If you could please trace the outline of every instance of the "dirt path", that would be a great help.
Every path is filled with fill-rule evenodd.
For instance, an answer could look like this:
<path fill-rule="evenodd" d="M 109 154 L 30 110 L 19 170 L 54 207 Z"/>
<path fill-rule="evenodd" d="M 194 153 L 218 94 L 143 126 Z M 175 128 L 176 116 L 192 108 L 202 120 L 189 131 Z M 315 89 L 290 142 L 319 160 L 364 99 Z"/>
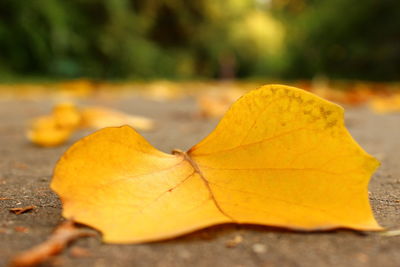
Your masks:
<path fill-rule="evenodd" d="M 363 234 L 347 231 L 307 234 L 290 232 L 262 227 L 227 225 L 204 230 L 170 241 L 139 245 L 103 245 L 99 238 L 83 239 L 75 243 L 73 247 L 81 247 L 89 250 L 90 256 L 78 258 L 71 256 L 71 248 L 55 261 L 62 266 L 191 266 L 238 266 L 400 266 L 400 237 L 384 237 L 377 234 Z M 44 149 L 33 146 L 27 142 L 24 135 L 27 122 L 31 117 L 46 113 L 51 109 L 52 101 L 0 100 L 0 198 L 11 198 L 7 200 L 0 200 L 0 266 L 5 266 L 11 256 L 42 241 L 61 220 L 60 213 L 61 209 L 60 202 L 48 187 L 54 165 L 61 154 L 72 142 L 61 147 Z M 382 161 L 382 166 L 375 175 L 370 186 L 372 206 L 380 223 L 388 228 L 400 228 L 400 114 L 386 115 L 377 115 L 364 108 L 348 108 L 346 115 L 347 125 L 358 142 L 370 153 Z M 195 101 L 190 98 L 165 102 L 155 102 L 130 96 L 106 101 L 101 99 L 81 100 L 81 104 L 99 104 L 119 109 L 130 113 L 149 116 L 157 121 L 157 130 L 143 134 L 156 147 L 168 152 L 175 148 L 188 149 L 211 131 L 216 124 L 216 120 L 194 119 L 197 111 Z M 9 213 L 8 208 L 33 205 L 37 207 L 34 211 L 19 215 Z M 243 239 L 242 243 L 233 248 L 228 248 L 225 243 L 233 239 L 239 234 Z"/>

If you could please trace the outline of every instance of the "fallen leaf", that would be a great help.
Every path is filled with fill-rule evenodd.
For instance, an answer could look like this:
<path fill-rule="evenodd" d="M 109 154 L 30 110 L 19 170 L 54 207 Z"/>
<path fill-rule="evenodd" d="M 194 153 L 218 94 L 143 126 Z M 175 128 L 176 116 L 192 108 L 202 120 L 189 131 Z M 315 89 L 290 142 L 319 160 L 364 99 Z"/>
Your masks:
<path fill-rule="evenodd" d="M 58 89 L 58 94 L 69 96 L 82 97 L 86 97 L 91 95 L 95 92 L 97 85 L 93 82 L 89 80 L 82 79 L 79 79 L 75 80 L 71 80 L 56 84 L 52 85 L 53 86 Z"/>
<path fill-rule="evenodd" d="M 371 100 L 370 104 L 370 108 L 377 113 L 383 114 L 390 113 L 400 112 L 400 93 L 394 95 L 383 97 L 378 97 Z"/>
<path fill-rule="evenodd" d="M 178 83 L 174 83 L 167 81 L 156 81 L 158 82 L 149 83 L 142 92 L 142 95 L 147 98 L 153 100 L 162 102 L 179 98 L 182 94 L 181 90 L 179 88 Z"/>
<path fill-rule="evenodd" d="M 75 128 L 60 128 L 58 122 L 54 116 L 44 116 L 38 118 L 33 121 L 27 134 L 27 138 L 33 143 L 40 146 L 47 147 L 51 147 L 60 145 L 67 141 L 75 130 Z"/>
<path fill-rule="evenodd" d="M 114 126 L 129 125 L 136 129 L 143 130 L 150 130 L 154 128 L 154 121 L 150 119 L 140 116 L 129 115 L 124 113 L 105 108 L 99 107 L 88 107 L 81 110 L 82 119 L 82 126 L 85 127 L 95 128 L 99 129 L 107 127 Z"/>
<path fill-rule="evenodd" d="M 73 145 L 60 159 L 55 169 L 51 187 L 60 197 L 63 203 L 63 216 L 91 226 L 101 231 L 105 242 L 114 243 L 138 243 L 175 237 L 195 230 L 222 223 L 242 223 L 267 225 L 307 231 L 346 228 L 358 230 L 381 230 L 372 213 L 368 197 L 368 183 L 371 175 L 379 165 L 378 161 L 363 150 L 354 140 L 344 126 L 343 108 L 297 88 L 278 85 L 269 85 L 247 93 L 232 106 L 212 133 L 186 153 L 175 149 L 172 155 L 161 152 L 149 144 L 146 140 L 130 127 L 106 128 L 84 138 Z"/>
<path fill-rule="evenodd" d="M 71 242 L 81 237 L 85 237 L 94 235 L 89 231 L 77 228 L 72 221 L 66 221 L 55 229 L 54 233 L 50 236 L 48 240 L 39 245 L 21 253 L 14 257 L 11 261 L 10 266 L 15 267 L 21 267 L 36 266 L 44 262 L 49 260 L 53 256 L 62 252 L 65 247 Z"/>
<path fill-rule="evenodd" d="M 52 113 L 52 115 L 54 118 L 56 122 L 58 127 L 63 128 L 75 129 L 79 127 L 80 127 L 82 118 L 80 110 L 72 103 L 68 102 L 63 102 L 65 103 L 60 103 L 54 106 Z"/>
<path fill-rule="evenodd" d="M 9 209 L 9 211 L 15 214 L 19 215 L 26 212 L 30 211 L 36 208 L 35 206 L 26 206 L 28 207 L 23 207 L 13 208 Z"/>
<path fill-rule="evenodd" d="M 33 121 L 27 135 L 30 140 L 35 144 L 42 146 L 49 147 L 56 146 L 62 144 L 67 141 L 76 129 L 80 126 L 81 122 L 81 116 L 78 109 L 74 104 L 67 102 L 63 103 L 59 103 L 54 107 L 51 115 L 43 116 L 38 118 Z"/>
<path fill-rule="evenodd" d="M 129 125 L 140 130 L 151 130 L 154 126 L 154 121 L 145 117 L 129 115 L 124 113 L 100 107 L 88 107 L 80 109 L 73 104 L 68 102 L 55 105 L 52 112 L 50 115 L 39 117 L 32 122 L 27 134 L 28 139 L 36 145 L 47 147 L 51 147 L 61 145 L 67 141 L 76 130 L 83 128 L 96 128 L 96 129 L 113 126 Z"/>
<path fill-rule="evenodd" d="M 15 229 L 14 230 L 17 232 L 23 233 L 27 233 L 29 230 L 27 227 L 17 226 L 13 228 Z"/>
<path fill-rule="evenodd" d="M 220 117 L 227 111 L 231 104 L 237 100 L 243 94 L 243 90 L 240 90 L 236 88 L 228 88 L 220 90 L 210 90 L 206 91 L 198 96 L 197 101 L 200 108 L 201 115 L 205 117 Z"/>

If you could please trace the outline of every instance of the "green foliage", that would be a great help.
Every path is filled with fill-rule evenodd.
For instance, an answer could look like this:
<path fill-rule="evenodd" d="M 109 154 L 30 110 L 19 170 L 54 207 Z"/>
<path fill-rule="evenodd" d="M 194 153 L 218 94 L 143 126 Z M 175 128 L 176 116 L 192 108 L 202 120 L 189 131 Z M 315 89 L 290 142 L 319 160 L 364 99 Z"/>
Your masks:
<path fill-rule="evenodd" d="M 83 76 L 95 78 L 132 78 L 141 79 L 162 78 L 185 79 L 189 78 L 246 77 L 272 77 L 309 78 L 321 73 L 336 78 L 397 79 L 397 71 L 400 67 L 400 2 L 395 0 L 366 0 L 362 2 L 351 0 L 274 0 L 270 2 L 258 0 L 198 0 L 194 1 L 178 0 L 33 0 L 29 1 L 15 0 L 1 0 L 0 7 L 0 79 L 10 76 L 40 76 L 65 78 Z"/>
<path fill-rule="evenodd" d="M 295 78 L 304 77 L 311 77 L 317 74 L 327 75 L 334 78 L 357 78 L 381 80 L 390 80 L 399 79 L 398 72 L 400 68 L 400 19 L 400 1 L 394 0 L 366 0 L 362 1 L 348 0 L 299 1 L 291 0 L 277 9 L 286 21 L 287 29 L 286 52 L 284 56 L 287 62 L 284 72 L 287 77 Z"/>
<path fill-rule="evenodd" d="M 151 0 L 147 1 L 131 0 L 45 0 L 25 1 L 5 0 L 0 2 L 0 15 L 3 19 L 0 23 L 0 72 L 3 76 L 7 73 L 16 73 L 22 75 L 42 75 L 62 77 L 88 76 L 102 78 L 152 78 L 165 77 L 172 78 L 227 77 L 236 75 L 247 76 L 258 70 L 256 66 L 263 66 L 274 49 L 282 43 L 274 37 L 273 25 L 277 23 L 251 0 L 202 0 L 196 1 L 174 0 Z M 266 35 L 261 29 L 253 30 L 258 21 L 251 21 L 253 14 L 259 22 L 272 24 Z M 276 46 L 261 45 L 265 42 Z M 278 31 L 280 41 L 283 35 Z"/>
<path fill-rule="evenodd" d="M 155 1 L 123 0 L 45 0 L 25 1 L 5 0 L 0 2 L 0 16 L 3 18 L 0 23 L 0 72 L 4 75 L 8 73 L 16 73 L 24 75 L 44 75 L 66 77 L 86 76 L 104 78 L 149 78 L 162 77 L 179 78 L 216 77 L 223 74 L 225 68 L 226 75 L 234 75 L 237 66 L 250 66 L 259 59 L 260 54 L 268 54 L 268 49 L 255 50 L 251 44 L 243 45 L 247 37 L 240 36 L 234 40 L 233 32 L 255 7 L 252 1 L 220 1 L 204 0 L 200 1 L 168 0 Z M 250 73 L 252 69 L 245 68 L 238 70 L 246 75 Z M 245 56 L 251 50 L 251 56 Z"/>

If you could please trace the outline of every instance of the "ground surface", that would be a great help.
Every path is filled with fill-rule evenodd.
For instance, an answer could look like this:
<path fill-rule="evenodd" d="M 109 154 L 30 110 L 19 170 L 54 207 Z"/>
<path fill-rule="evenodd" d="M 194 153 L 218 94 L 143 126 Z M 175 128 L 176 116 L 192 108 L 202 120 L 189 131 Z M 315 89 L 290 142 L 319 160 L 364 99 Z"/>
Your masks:
<path fill-rule="evenodd" d="M 400 266 L 400 237 L 385 237 L 375 233 L 363 234 L 347 231 L 338 231 L 326 233 L 298 233 L 263 227 L 226 225 L 200 231 L 174 240 L 140 245 L 102 245 L 100 237 L 79 240 L 72 247 L 86 248 L 91 254 L 87 257 L 75 258 L 71 256 L 71 248 L 65 251 L 53 264 L 64 266 L 225 266 L 233 267 L 238 266 Z M 54 101 L 48 99 L 36 100 L 8 100 L 0 99 L 0 198 L 11 198 L 0 201 L 0 266 L 6 266 L 10 258 L 18 252 L 28 248 L 44 240 L 61 220 L 61 206 L 57 197 L 49 188 L 53 167 L 60 156 L 72 142 L 57 148 L 39 148 L 32 145 L 25 139 L 25 131 L 27 123 L 32 117 L 48 113 Z M 362 107 L 348 107 L 346 114 L 346 122 L 352 134 L 367 151 L 382 161 L 382 166 L 374 176 L 370 186 L 371 200 L 377 219 L 382 225 L 393 229 L 400 228 L 400 114 L 378 115 Z M 94 104 L 112 107 L 134 114 L 144 115 L 156 119 L 158 128 L 154 131 L 142 134 L 154 145 L 165 151 L 170 151 L 174 148 L 188 149 L 211 131 L 216 124 L 217 120 L 195 119 L 197 111 L 195 100 L 188 98 L 164 102 L 155 102 L 128 95 L 123 98 L 105 99 L 95 97 L 80 101 L 81 104 Z M 33 205 L 37 207 L 33 212 L 17 215 L 10 213 L 8 208 Z M 231 249 L 225 243 L 239 235 L 243 238 L 243 242 Z M 85 133 L 75 136 L 75 141 Z"/>

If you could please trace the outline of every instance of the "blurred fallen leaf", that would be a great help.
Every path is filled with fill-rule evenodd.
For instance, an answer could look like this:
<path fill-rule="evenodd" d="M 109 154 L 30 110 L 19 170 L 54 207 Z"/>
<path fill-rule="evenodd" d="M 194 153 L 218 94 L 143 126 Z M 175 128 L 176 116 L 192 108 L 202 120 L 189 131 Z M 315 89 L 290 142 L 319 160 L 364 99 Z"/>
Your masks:
<path fill-rule="evenodd" d="M 231 104 L 235 102 L 239 97 L 243 95 L 244 91 L 236 88 L 231 89 L 213 90 L 208 90 L 202 93 L 197 97 L 197 101 L 200 108 L 201 115 L 205 117 L 215 117 L 217 118 L 222 116 L 227 111 Z"/>
<path fill-rule="evenodd" d="M 147 83 L 146 89 L 142 91 L 142 95 L 147 98 L 150 99 L 157 101 L 166 101 L 176 99 L 180 97 L 181 97 L 182 93 L 177 83 L 173 83 L 168 81 L 157 81 L 159 82 L 155 82 L 148 84 Z"/>
<path fill-rule="evenodd" d="M 85 97 L 90 95 L 94 92 L 96 88 L 96 84 L 93 82 L 89 80 L 83 79 L 79 79 L 75 80 L 72 80 L 59 83 L 52 85 L 59 90 L 56 92 L 61 95 L 65 95 L 79 97 Z"/>
<path fill-rule="evenodd" d="M 341 103 L 345 102 L 344 100 L 346 97 L 346 91 L 336 90 L 330 87 L 321 85 L 312 88 L 311 92 L 323 98 L 337 103 Z"/>
<path fill-rule="evenodd" d="M 344 126 L 343 108 L 297 88 L 278 85 L 270 85 L 247 93 L 231 106 L 215 130 L 203 140 L 186 152 L 174 150 L 172 155 L 161 152 L 149 144 L 146 140 L 130 127 L 106 128 L 84 138 L 73 145 L 59 160 L 54 172 L 51 187 L 61 198 L 63 205 L 63 216 L 96 228 L 102 232 L 104 241 L 110 243 L 139 243 L 175 237 L 195 230 L 222 223 L 248 223 L 283 227 L 295 230 L 314 231 L 338 228 L 349 228 L 357 230 L 381 230 L 372 213 L 368 197 L 368 183 L 379 162 L 363 150 L 354 140 Z"/>
<path fill-rule="evenodd" d="M 141 116 L 129 115 L 124 113 L 101 107 L 88 107 L 82 109 L 81 113 L 82 119 L 82 127 L 87 127 L 99 129 L 112 126 L 130 125 L 134 128 L 142 130 L 152 130 L 154 127 L 154 121 L 145 117 Z"/>
<path fill-rule="evenodd" d="M 27 133 L 27 138 L 33 143 L 40 146 L 47 147 L 51 147 L 60 145 L 67 141 L 75 130 L 75 128 L 69 128 L 59 127 L 59 123 L 57 121 L 56 117 L 51 115 L 49 116 L 44 116 L 37 118 L 33 120 L 29 129 Z"/>
<path fill-rule="evenodd" d="M 154 121 L 145 117 L 129 115 L 124 113 L 101 107 L 91 107 L 79 108 L 71 103 L 61 103 L 53 107 L 52 115 L 43 116 L 33 120 L 27 134 L 28 139 L 35 144 L 40 146 L 47 147 L 57 146 L 63 144 L 70 138 L 73 133 L 79 129 L 86 128 L 97 128 L 95 129 L 114 126 L 129 125 L 139 130 L 150 130 L 154 128 Z"/>
<path fill-rule="evenodd" d="M 17 232 L 23 233 L 27 233 L 29 230 L 27 227 L 17 226 L 13 228 L 15 229 L 14 230 Z"/>
<path fill-rule="evenodd" d="M 329 80 L 325 78 L 322 79 L 318 78 L 311 81 L 302 81 L 295 83 L 300 86 L 307 88 L 307 90 L 321 97 L 334 102 L 354 106 L 364 104 L 373 99 L 378 95 L 384 94 L 391 90 L 398 90 L 399 86 L 395 84 L 388 84 L 376 83 L 357 81 L 350 82 L 336 81 Z"/>
<path fill-rule="evenodd" d="M 80 126 L 81 124 L 82 117 L 81 112 L 74 104 L 69 102 L 64 102 L 66 103 L 60 103 L 56 105 L 53 107 L 52 116 L 53 116 L 56 123 L 59 128 L 65 128 L 74 129 Z"/>
<path fill-rule="evenodd" d="M 400 92 L 399 94 L 395 94 L 390 96 L 383 97 L 379 97 L 372 99 L 369 106 L 374 112 L 382 114 L 398 112 L 400 112 Z"/>

